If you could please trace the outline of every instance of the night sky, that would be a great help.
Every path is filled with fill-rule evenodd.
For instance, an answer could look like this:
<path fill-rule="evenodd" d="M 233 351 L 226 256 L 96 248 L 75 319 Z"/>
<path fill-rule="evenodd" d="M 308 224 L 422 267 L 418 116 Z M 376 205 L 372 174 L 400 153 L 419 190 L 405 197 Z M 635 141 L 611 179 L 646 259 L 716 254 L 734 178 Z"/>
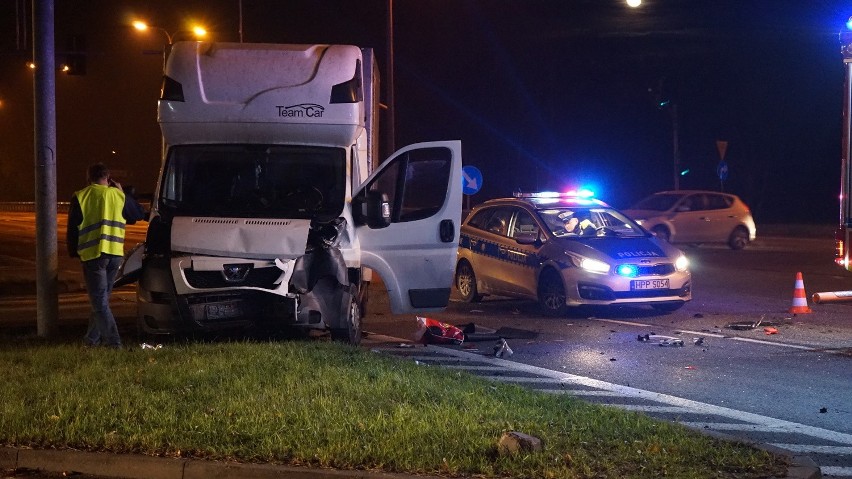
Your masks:
<path fill-rule="evenodd" d="M 471 198 L 473 204 L 512 192 L 589 186 L 613 206 L 624 208 L 651 192 L 673 188 L 673 108 L 675 104 L 680 150 L 680 188 L 722 189 L 740 195 L 751 207 L 757 222 L 836 222 L 838 212 L 843 71 L 837 34 L 852 11 L 851 2 L 810 0 L 763 1 L 647 0 L 636 10 L 617 0 L 393 0 L 396 127 L 396 148 L 418 141 L 462 139 L 465 164 L 479 167 L 484 179 L 482 190 Z M 56 0 L 56 51 L 66 53 L 72 38 L 85 41 L 86 75 L 57 77 L 57 190 L 60 201 L 85 184 L 85 166 L 102 160 L 139 192 L 153 192 L 160 163 L 156 108 L 165 35 L 158 31 L 137 32 L 128 25 L 133 18 L 143 18 L 182 39 L 188 19 L 204 23 L 218 41 L 240 41 L 239 1 L 109 0 Z M 387 0 L 242 0 L 243 41 L 283 43 L 348 43 L 375 48 L 382 70 L 386 66 Z M 29 0 L 4 0 L 0 8 L 0 201 L 31 201 L 34 197 L 32 72 L 23 66 L 32 54 Z M 715 173 L 720 159 L 716 140 L 727 141 L 728 178 L 723 184 Z"/>

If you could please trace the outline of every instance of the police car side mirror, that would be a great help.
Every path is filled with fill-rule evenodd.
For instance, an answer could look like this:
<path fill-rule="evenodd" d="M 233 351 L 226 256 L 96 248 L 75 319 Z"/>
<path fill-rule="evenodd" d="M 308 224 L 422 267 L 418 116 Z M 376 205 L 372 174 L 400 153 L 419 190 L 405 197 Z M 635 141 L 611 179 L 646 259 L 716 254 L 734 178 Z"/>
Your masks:
<path fill-rule="evenodd" d="M 528 245 L 535 244 L 538 240 L 539 236 L 537 232 L 525 232 L 523 233 L 517 233 L 514 237 L 515 241 L 519 244 L 524 245 Z"/>
<path fill-rule="evenodd" d="M 365 224 L 369 227 L 374 229 L 385 228 L 391 224 L 390 204 L 386 194 L 375 190 L 369 190 L 360 195 L 354 200 L 355 206 L 353 209 L 358 223 Z"/>

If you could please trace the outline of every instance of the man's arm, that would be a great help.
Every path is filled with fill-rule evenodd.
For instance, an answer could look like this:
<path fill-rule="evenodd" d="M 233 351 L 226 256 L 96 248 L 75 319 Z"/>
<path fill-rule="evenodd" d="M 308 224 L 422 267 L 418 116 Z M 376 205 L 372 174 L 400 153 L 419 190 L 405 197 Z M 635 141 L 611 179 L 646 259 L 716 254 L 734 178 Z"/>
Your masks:
<path fill-rule="evenodd" d="M 122 214 L 127 224 L 132 225 L 141 220 L 145 220 L 145 210 L 129 191 L 125 191 L 125 202 L 123 208 Z"/>

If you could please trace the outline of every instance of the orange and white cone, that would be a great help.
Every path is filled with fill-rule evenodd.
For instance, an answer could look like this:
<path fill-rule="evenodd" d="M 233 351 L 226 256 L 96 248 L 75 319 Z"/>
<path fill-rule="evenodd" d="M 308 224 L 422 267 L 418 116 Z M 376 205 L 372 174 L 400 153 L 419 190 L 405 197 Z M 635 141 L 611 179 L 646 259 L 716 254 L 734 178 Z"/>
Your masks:
<path fill-rule="evenodd" d="M 792 305 L 788 312 L 795 314 L 812 313 L 812 310 L 808 306 L 803 282 L 802 273 L 798 272 L 796 276 L 793 298 Z"/>

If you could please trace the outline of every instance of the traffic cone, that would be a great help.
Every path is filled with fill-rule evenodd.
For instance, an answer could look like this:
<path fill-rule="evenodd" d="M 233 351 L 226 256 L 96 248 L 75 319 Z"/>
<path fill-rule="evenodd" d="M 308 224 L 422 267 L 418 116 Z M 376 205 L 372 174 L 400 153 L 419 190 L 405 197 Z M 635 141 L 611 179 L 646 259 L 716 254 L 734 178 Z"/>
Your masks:
<path fill-rule="evenodd" d="M 792 305 L 788 312 L 795 314 L 811 313 L 812 311 L 808 306 L 803 282 L 802 273 L 798 272 L 796 276 L 793 298 Z"/>

